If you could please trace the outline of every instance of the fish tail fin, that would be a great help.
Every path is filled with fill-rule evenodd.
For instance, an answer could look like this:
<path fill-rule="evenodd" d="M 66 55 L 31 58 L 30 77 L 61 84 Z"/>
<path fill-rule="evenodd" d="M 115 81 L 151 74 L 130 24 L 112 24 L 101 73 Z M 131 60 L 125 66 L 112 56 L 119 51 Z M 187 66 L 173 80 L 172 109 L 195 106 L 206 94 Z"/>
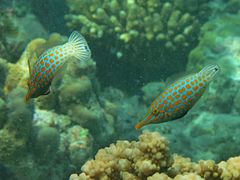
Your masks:
<path fill-rule="evenodd" d="M 73 31 L 68 40 L 68 43 L 72 45 L 70 46 L 73 50 L 74 51 L 73 54 L 74 57 L 81 61 L 84 61 L 89 59 L 91 55 L 91 52 L 87 43 L 85 39 L 81 34 L 76 31 Z"/>

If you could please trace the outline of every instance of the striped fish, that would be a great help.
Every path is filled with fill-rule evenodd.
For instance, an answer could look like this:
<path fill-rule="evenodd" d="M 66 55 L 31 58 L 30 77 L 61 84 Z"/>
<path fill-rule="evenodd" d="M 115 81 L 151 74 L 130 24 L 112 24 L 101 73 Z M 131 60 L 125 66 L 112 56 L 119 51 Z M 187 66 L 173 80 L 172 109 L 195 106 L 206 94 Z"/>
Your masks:
<path fill-rule="evenodd" d="M 50 93 L 50 87 L 53 79 L 66 62 L 74 58 L 83 61 L 90 59 L 91 54 L 90 50 L 86 41 L 82 35 L 75 31 L 70 35 L 67 43 L 62 45 L 56 46 L 45 51 L 38 59 L 31 68 L 30 61 L 28 61 L 29 71 L 30 76 L 28 82 L 28 92 L 25 98 L 26 103 L 30 98 L 36 98 L 42 95 L 46 95 Z"/>
<path fill-rule="evenodd" d="M 154 123 L 161 123 L 169 121 L 178 119 L 184 116 L 193 106 L 203 94 L 205 90 L 209 84 L 213 79 L 219 70 L 220 69 L 218 65 L 209 65 L 204 68 L 199 72 L 181 79 L 173 83 L 165 89 L 163 93 L 158 96 L 152 103 L 142 121 L 140 121 L 135 127 L 137 130 L 146 125 Z"/>

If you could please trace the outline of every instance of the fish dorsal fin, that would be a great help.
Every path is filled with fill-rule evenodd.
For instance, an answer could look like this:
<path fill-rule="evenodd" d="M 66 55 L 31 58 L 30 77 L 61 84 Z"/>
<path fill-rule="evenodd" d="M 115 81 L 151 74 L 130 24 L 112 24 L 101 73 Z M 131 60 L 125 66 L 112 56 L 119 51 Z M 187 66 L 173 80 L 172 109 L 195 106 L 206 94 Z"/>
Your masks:
<path fill-rule="evenodd" d="M 51 91 L 51 85 L 48 90 L 44 93 L 44 95 L 48 95 Z"/>

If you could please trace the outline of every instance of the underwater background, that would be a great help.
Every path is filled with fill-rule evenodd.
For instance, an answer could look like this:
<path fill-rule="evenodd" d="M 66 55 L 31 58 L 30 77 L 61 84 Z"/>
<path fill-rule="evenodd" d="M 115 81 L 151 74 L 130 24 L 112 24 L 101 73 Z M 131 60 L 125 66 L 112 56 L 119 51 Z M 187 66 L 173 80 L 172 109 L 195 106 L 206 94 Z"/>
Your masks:
<path fill-rule="evenodd" d="M 0 180 L 40 180 L 44 179 L 55 180 L 115 179 L 182 180 L 189 179 L 230 180 L 240 180 L 240 174 L 240 119 L 240 0 L 50 0 L 0 0 Z M 197 103 L 183 118 L 165 123 L 148 125 L 139 130 L 134 127 L 143 117 L 149 105 L 166 87 L 169 83 L 186 75 L 198 72 L 208 64 L 219 64 L 220 71 Z M 27 80 L 29 76 L 28 61 L 35 54 L 39 57 L 46 49 L 65 43 L 73 30 L 79 31 L 85 38 L 92 53 L 91 59 L 85 62 L 69 61 L 64 69 L 53 82 L 51 93 L 32 100 L 28 103 L 23 102 L 27 91 Z"/>

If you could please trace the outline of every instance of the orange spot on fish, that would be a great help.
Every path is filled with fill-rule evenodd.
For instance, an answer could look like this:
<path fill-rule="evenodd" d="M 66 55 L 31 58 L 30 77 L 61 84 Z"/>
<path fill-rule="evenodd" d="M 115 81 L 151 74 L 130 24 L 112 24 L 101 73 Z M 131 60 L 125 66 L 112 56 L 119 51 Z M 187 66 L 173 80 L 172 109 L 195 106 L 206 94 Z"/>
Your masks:
<path fill-rule="evenodd" d="M 42 60 L 41 59 L 40 64 L 44 65 L 44 61 Z"/>
<path fill-rule="evenodd" d="M 38 72 L 37 75 L 37 77 L 40 77 L 41 76 L 41 72 Z"/>
<path fill-rule="evenodd" d="M 160 103 L 159 108 L 161 108 L 165 105 L 163 104 L 161 104 Z"/>
<path fill-rule="evenodd" d="M 196 79 L 193 81 L 197 83 L 199 81 Z"/>
<path fill-rule="evenodd" d="M 48 67 L 51 65 L 48 63 L 46 63 L 45 66 Z"/>
<path fill-rule="evenodd" d="M 54 65 L 53 63 L 52 68 L 55 68 L 55 64 Z"/>
<path fill-rule="evenodd" d="M 164 100 L 164 104 L 167 104 L 167 100 Z"/>
<path fill-rule="evenodd" d="M 180 98 L 180 95 L 179 94 L 174 97 L 179 98 Z"/>
<path fill-rule="evenodd" d="M 165 98 L 165 96 L 163 95 L 160 96 L 163 98 Z"/>
<path fill-rule="evenodd" d="M 164 93 L 166 96 L 168 94 L 166 90 Z"/>
<path fill-rule="evenodd" d="M 55 56 L 55 59 L 58 60 L 60 58 L 57 56 Z"/>
<path fill-rule="evenodd" d="M 194 82 L 192 80 L 191 84 L 194 85 Z"/>
<path fill-rule="evenodd" d="M 57 61 L 56 64 L 59 64 L 59 61 Z"/>
<path fill-rule="evenodd" d="M 60 51 L 56 50 L 56 54 L 59 54 L 59 52 Z"/>
<path fill-rule="evenodd" d="M 51 52 L 50 56 L 54 56 L 53 52 L 52 54 Z"/>
<path fill-rule="evenodd" d="M 174 90 L 177 90 L 179 88 L 176 86 L 175 85 Z"/>
<path fill-rule="evenodd" d="M 179 107 L 182 109 L 186 108 L 182 105 L 182 106 Z"/>
<path fill-rule="evenodd" d="M 182 99 L 185 100 L 187 98 L 186 95 L 182 95 Z"/>
<path fill-rule="evenodd" d="M 186 82 L 190 82 L 190 80 L 188 79 L 186 79 Z"/>
<path fill-rule="evenodd" d="M 60 57 L 64 56 L 62 55 L 64 54 L 60 54 Z"/>
<path fill-rule="evenodd" d="M 181 84 L 184 85 L 185 83 L 183 80 Z"/>
<path fill-rule="evenodd" d="M 198 86 L 194 86 L 196 87 L 192 88 L 196 91 L 198 88 Z"/>
<path fill-rule="evenodd" d="M 169 90 L 170 94 L 171 93 L 173 89 L 171 87 Z"/>
<path fill-rule="evenodd" d="M 54 63 L 54 60 L 52 59 L 49 60 L 51 61 L 49 62 Z"/>
<path fill-rule="evenodd" d="M 175 95 L 178 93 L 176 92 L 172 93 Z"/>
<path fill-rule="evenodd" d="M 192 87 L 188 84 L 187 83 L 186 88 L 190 89 Z"/>
<path fill-rule="evenodd" d="M 191 96 L 189 95 L 192 95 L 193 92 L 192 91 L 188 91 L 187 94 L 187 95 Z"/>
<path fill-rule="evenodd" d="M 203 83 L 198 84 L 201 86 L 203 86 Z"/>
<path fill-rule="evenodd" d="M 174 105 L 176 106 L 181 103 L 181 100 L 179 100 L 175 102 Z"/>
<path fill-rule="evenodd" d="M 40 69 L 42 70 L 41 71 L 43 72 L 47 69 L 44 67 Z"/>
<path fill-rule="evenodd" d="M 173 99 L 171 95 L 170 94 L 167 98 L 170 100 Z"/>
<path fill-rule="evenodd" d="M 48 57 L 46 57 L 43 59 L 47 61 L 48 59 Z"/>
<path fill-rule="evenodd" d="M 168 111 L 169 109 L 169 107 L 167 105 L 165 108 L 165 111 Z"/>
<path fill-rule="evenodd" d="M 185 88 L 183 88 L 178 91 L 181 93 L 183 93 L 185 90 Z"/>
<path fill-rule="evenodd" d="M 63 51 L 61 47 L 60 50 L 61 53 Z"/>
<path fill-rule="evenodd" d="M 200 95 L 197 93 L 195 93 L 195 96 L 198 97 Z"/>
<path fill-rule="evenodd" d="M 152 122 L 157 122 L 158 120 L 158 116 L 154 118 Z"/>

